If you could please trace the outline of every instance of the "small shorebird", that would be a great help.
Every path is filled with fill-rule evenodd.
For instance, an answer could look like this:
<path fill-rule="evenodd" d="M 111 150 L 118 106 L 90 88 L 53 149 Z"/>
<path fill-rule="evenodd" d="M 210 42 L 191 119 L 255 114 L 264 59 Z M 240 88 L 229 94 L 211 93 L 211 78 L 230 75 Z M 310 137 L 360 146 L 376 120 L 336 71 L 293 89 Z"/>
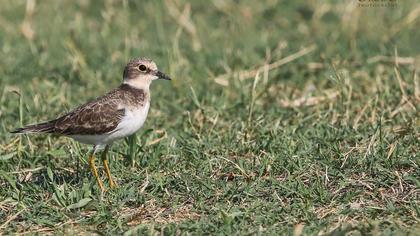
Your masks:
<path fill-rule="evenodd" d="M 78 107 L 66 114 L 56 119 L 38 124 L 29 125 L 25 127 L 16 129 L 10 133 L 48 133 L 62 135 L 70 137 L 82 143 L 94 145 L 92 151 L 89 156 L 89 164 L 92 172 L 101 190 L 105 191 L 102 182 L 99 178 L 95 164 L 95 154 L 98 149 L 105 148 L 101 158 L 108 178 L 110 187 L 114 188 L 115 184 L 112 179 L 107 160 L 107 154 L 109 147 L 114 141 L 128 136 L 136 132 L 144 123 L 148 113 L 150 102 L 150 96 L 149 87 L 153 80 L 159 79 L 172 80 L 168 76 L 158 70 L 156 65 L 152 60 L 145 58 L 137 58 L 132 60 L 126 65 L 123 75 L 123 82 L 120 86 L 101 97 Z"/>

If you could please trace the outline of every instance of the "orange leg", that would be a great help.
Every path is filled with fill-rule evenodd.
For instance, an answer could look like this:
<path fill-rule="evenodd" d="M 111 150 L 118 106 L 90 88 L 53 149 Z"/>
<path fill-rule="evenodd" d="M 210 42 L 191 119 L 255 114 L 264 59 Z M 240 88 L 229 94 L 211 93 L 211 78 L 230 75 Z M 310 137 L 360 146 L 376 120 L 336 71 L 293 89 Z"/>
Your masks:
<path fill-rule="evenodd" d="M 116 186 L 116 185 L 113 180 L 111 174 L 108 163 L 107 156 L 108 151 L 109 147 L 108 145 L 107 145 L 102 155 L 102 159 L 104 167 L 105 167 L 105 171 L 107 175 L 109 182 L 110 188 L 115 188 Z"/>
<path fill-rule="evenodd" d="M 92 151 L 92 152 L 89 157 L 89 162 L 90 168 L 92 172 L 96 179 L 97 183 L 98 184 L 100 189 L 104 192 L 105 190 L 103 186 L 102 182 L 99 177 L 98 174 L 95 164 L 95 151 Z"/>

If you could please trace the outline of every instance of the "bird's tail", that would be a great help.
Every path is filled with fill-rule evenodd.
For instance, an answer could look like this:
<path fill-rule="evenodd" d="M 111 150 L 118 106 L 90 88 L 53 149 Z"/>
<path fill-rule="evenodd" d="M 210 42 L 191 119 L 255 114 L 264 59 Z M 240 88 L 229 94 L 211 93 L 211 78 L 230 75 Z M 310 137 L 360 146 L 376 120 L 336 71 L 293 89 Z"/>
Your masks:
<path fill-rule="evenodd" d="M 9 132 L 14 134 L 33 133 L 54 133 L 55 127 L 55 123 L 54 121 L 50 121 L 37 124 L 29 125 L 21 128 L 17 128 L 16 130 Z"/>

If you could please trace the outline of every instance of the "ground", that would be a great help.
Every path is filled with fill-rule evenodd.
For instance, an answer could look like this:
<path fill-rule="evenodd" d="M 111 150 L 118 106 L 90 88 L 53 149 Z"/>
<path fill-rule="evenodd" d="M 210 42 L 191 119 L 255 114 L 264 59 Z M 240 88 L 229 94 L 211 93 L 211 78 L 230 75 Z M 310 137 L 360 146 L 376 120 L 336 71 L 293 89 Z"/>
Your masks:
<path fill-rule="evenodd" d="M 85 0 L 69 1 L 1 0 L 0 23 L 0 234 L 20 233 L 79 234 L 222 234 L 226 235 L 333 234 L 419 234 L 420 230 L 420 74 L 420 4 L 416 1 L 338 1 L 186 1 L 178 0 L 156 1 L 93 1 Z M 128 59 L 145 55 L 155 60 L 160 69 L 172 77 L 173 81 L 155 81 L 152 86 L 152 105 L 147 122 L 136 136 L 113 144 L 110 154 L 110 167 L 119 187 L 101 194 L 88 167 L 87 155 L 91 147 L 79 144 L 67 138 L 43 135 L 13 135 L 8 132 L 23 125 L 51 119 L 121 84 L 123 68 Z M 107 180 L 100 166 L 101 178 Z"/>

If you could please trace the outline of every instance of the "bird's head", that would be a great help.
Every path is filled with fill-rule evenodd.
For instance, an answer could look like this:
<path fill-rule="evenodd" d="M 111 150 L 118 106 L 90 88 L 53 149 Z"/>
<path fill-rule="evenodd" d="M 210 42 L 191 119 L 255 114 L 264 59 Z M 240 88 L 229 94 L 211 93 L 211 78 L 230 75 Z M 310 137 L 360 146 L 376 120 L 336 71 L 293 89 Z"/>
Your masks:
<path fill-rule="evenodd" d="M 155 63 L 151 60 L 147 58 L 135 58 L 130 61 L 125 67 L 123 75 L 123 79 L 124 83 L 128 84 L 134 87 L 141 88 L 148 88 L 153 80 L 160 79 L 171 80 L 171 78 L 163 73 L 159 71 Z"/>

